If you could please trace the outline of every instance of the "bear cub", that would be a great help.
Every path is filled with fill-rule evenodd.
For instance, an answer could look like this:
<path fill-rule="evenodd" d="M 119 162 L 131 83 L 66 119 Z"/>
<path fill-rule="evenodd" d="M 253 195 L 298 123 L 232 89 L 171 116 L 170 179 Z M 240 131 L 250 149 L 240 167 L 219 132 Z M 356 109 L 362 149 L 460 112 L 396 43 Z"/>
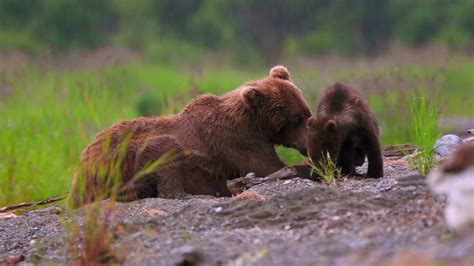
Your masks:
<path fill-rule="evenodd" d="M 355 174 L 355 166 L 359 166 L 364 163 L 366 155 L 369 161 L 367 176 L 371 178 L 376 178 L 383 177 L 383 164 L 380 141 L 379 140 L 379 129 L 378 124 L 366 101 L 360 91 L 346 84 L 337 82 L 326 89 L 323 93 L 317 108 L 316 118 L 313 117 L 308 120 L 307 147 L 309 156 L 314 163 L 318 163 L 322 157 L 328 153 L 330 157 L 341 169 L 343 174 Z"/>

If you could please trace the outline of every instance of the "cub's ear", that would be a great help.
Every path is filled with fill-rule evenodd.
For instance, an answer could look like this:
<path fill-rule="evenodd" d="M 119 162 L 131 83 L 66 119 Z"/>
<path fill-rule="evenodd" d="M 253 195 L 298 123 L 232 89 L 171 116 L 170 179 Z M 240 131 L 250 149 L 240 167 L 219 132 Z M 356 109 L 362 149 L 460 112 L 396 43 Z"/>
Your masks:
<path fill-rule="evenodd" d="M 328 133 L 329 132 L 333 133 L 337 131 L 337 123 L 336 121 L 331 119 L 328 122 L 327 121 L 325 125 L 325 129 Z"/>
<path fill-rule="evenodd" d="M 343 83 L 339 81 L 338 81 L 334 83 L 333 86 L 334 88 L 340 90 L 338 89 L 342 89 L 346 87 L 347 86 Z"/>
<path fill-rule="evenodd" d="M 280 65 L 273 67 L 270 71 L 269 75 L 273 78 L 277 78 L 285 80 L 290 80 L 290 74 L 287 68 L 281 65 Z"/>
<path fill-rule="evenodd" d="M 264 96 L 261 91 L 254 87 L 247 87 L 243 89 L 242 88 L 241 96 L 246 106 L 247 106 L 252 109 L 260 108 L 263 105 L 264 101 Z"/>
<path fill-rule="evenodd" d="M 316 124 L 316 118 L 312 117 L 310 117 L 307 121 L 307 128 L 313 128 Z"/>

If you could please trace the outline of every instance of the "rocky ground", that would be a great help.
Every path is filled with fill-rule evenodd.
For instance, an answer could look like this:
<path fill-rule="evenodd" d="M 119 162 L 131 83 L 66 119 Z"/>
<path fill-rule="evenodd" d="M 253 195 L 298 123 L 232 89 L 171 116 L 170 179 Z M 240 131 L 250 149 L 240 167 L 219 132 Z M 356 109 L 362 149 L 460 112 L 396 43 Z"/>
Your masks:
<path fill-rule="evenodd" d="M 262 197 L 236 198 L 193 197 L 185 200 L 149 199 L 128 203 L 117 203 L 107 216 L 108 227 L 113 234 L 115 254 L 118 260 L 130 265 L 191 265 L 200 263 L 204 265 L 431 265 L 441 262 L 450 265 L 472 265 L 474 261 L 474 232 L 455 233 L 448 231 L 443 218 L 444 197 L 432 195 L 421 176 L 411 175 L 405 158 L 387 157 L 385 161 L 385 177 L 381 179 L 347 178 L 330 186 L 298 178 L 268 182 L 254 186 L 248 190 L 257 193 Z M 43 210 L 30 211 L 20 216 L 0 219 L 0 258 L 3 262 L 38 263 L 50 264 L 72 262 L 67 246 L 72 238 L 63 227 L 71 228 L 71 221 L 84 224 L 84 209 L 67 215 L 59 208 L 54 206 Z M 365 165 L 358 170 L 365 173 Z"/>

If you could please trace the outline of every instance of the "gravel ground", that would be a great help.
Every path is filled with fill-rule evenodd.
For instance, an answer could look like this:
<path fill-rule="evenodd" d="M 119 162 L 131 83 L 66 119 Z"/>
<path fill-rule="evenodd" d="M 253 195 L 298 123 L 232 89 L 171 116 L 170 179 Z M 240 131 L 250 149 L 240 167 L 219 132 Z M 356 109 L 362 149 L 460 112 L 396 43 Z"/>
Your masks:
<path fill-rule="evenodd" d="M 406 159 L 391 159 L 385 158 L 385 177 L 380 179 L 346 178 L 330 186 L 299 178 L 269 182 L 254 186 L 248 191 L 260 194 L 264 200 L 238 200 L 234 198 L 217 198 L 205 196 L 191 197 L 185 200 L 157 199 L 148 199 L 127 203 L 117 203 L 109 217 L 109 227 L 116 240 L 115 249 L 126 265 L 172 265 L 182 263 L 210 265 L 404 265 L 411 262 L 420 265 L 431 265 L 438 263 L 473 265 L 474 259 L 474 236 L 473 232 L 453 233 L 448 231 L 443 219 L 444 197 L 433 196 L 420 177 L 408 171 Z M 83 225 L 84 209 L 65 214 L 56 206 L 44 210 L 28 212 L 22 216 L 0 219 L 0 260 L 24 259 L 23 263 L 72 263 L 71 254 L 66 251 L 68 237 L 63 228 L 64 224 L 73 221 Z M 358 169 L 362 173 L 366 171 L 365 165 Z"/>

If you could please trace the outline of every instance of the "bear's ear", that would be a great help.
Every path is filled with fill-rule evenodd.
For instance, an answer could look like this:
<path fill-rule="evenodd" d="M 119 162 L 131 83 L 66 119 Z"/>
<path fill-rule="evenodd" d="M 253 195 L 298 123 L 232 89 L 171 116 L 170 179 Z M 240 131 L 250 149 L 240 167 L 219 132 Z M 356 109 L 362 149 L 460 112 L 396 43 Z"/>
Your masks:
<path fill-rule="evenodd" d="M 281 65 L 280 65 L 273 67 L 270 71 L 270 77 L 275 78 L 277 78 L 285 80 L 290 80 L 290 74 L 287 68 Z"/>
<path fill-rule="evenodd" d="M 254 109 L 259 108 L 263 105 L 264 100 L 264 96 L 257 88 L 253 87 L 247 87 L 242 90 L 241 95 L 242 98 L 245 104 L 246 105 L 250 108 Z"/>
<path fill-rule="evenodd" d="M 337 123 L 336 121 L 331 119 L 327 123 L 326 121 L 325 128 L 327 132 L 329 132 L 333 133 L 336 132 L 337 128 Z"/>
<path fill-rule="evenodd" d="M 316 118 L 312 117 L 310 117 L 307 121 L 307 128 L 313 128 L 316 124 Z"/>
<path fill-rule="evenodd" d="M 345 87 L 347 86 L 343 83 L 339 81 L 338 81 L 336 82 L 335 82 L 333 86 L 334 88 L 339 90 L 344 88 Z"/>

